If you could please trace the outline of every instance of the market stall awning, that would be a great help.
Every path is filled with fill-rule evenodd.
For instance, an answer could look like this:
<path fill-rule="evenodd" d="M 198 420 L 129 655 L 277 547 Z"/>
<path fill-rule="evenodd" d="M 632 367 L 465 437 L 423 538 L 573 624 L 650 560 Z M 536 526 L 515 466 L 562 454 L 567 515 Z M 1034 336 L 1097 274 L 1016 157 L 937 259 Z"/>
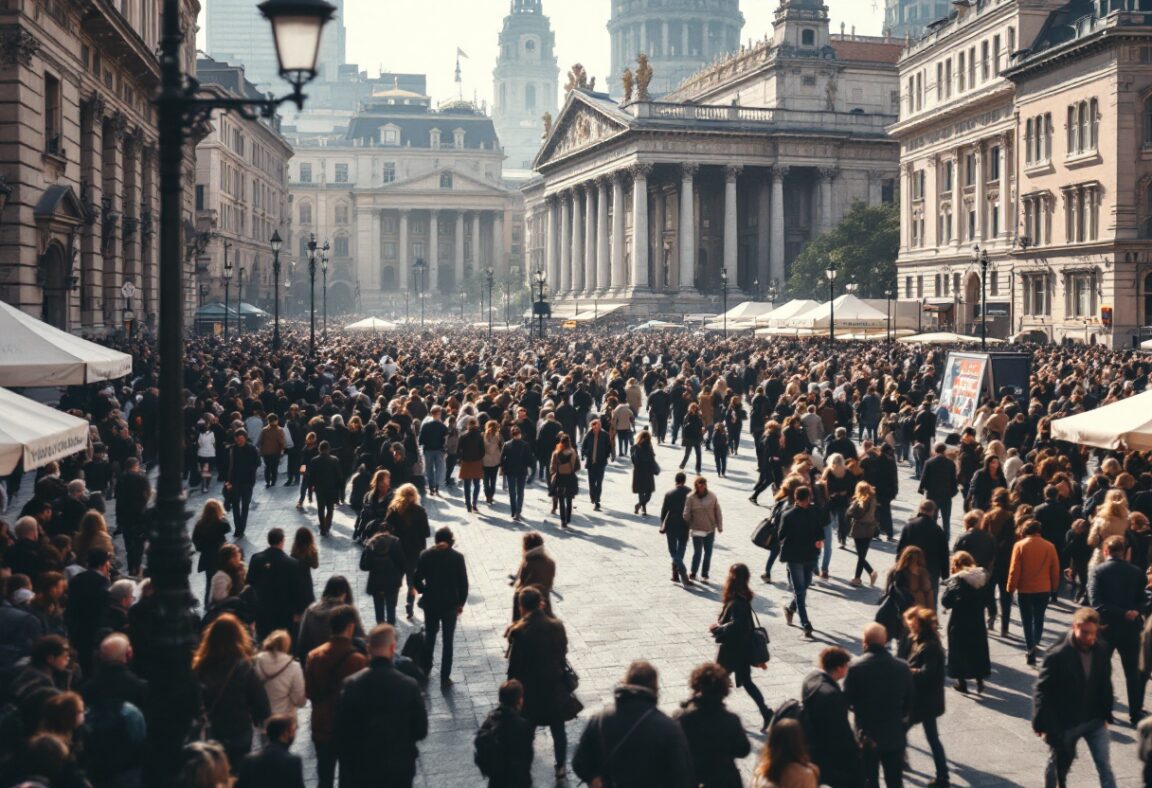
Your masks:
<path fill-rule="evenodd" d="M 355 332 L 382 332 L 395 330 L 399 327 L 394 323 L 376 318 L 370 317 L 345 326 L 344 331 Z"/>
<path fill-rule="evenodd" d="M 908 344 L 934 344 L 941 345 L 964 344 L 980 344 L 982 338 L 975 336 L 964 335 L 951 332 L 930 332 L 902 337 L 899 341 Z M 1003 344 L 1003 340 L 987 336 L 987 344 Z"/>
<path fill-rule="evenodd" d="M 87 445 L 89 430 L 88 422 L 4 389 L 0 388 L 0 476 L 9 475 L 23 458 L 25 472 L 82 451 Z"/>
<path fill-rule="evenodd" d="M 1152 390 L 1139 394 L 1117 402 L 1066 418 L 1054 420 L 1051 424 L 1053 439 L 1101 448 L 1140 451 L 1152 450 Z"/>
<path fill-rule="evenodd" d="M 888 315 L 870 306 L 852 294 L 844 294 L 835 299 L 831 307 L 826 303 L 817 305 L 785 321 L 785 325 L 791 327 L 828 330 L 833 321 L 836 330 L 871 329 L 885 329 L 889 323 Z"/>
<path fill-rule="evenodd" d="M 214 321 L 218 320 L 222 321 L 226 315 L 229 320 L 235 320 L 239 315 L 235 308 L 217 302 L 203 305 L 196 310 L 194 318 L 198 321 Z"/>
<path fill-rule="evenodd" d="M 83 384 L 125 377 L 132 373 L 132 356 L 80 338 L 45 323 L 8 304 L 0 302 L 0 386 L 17 387 L 51 387 Z"/>

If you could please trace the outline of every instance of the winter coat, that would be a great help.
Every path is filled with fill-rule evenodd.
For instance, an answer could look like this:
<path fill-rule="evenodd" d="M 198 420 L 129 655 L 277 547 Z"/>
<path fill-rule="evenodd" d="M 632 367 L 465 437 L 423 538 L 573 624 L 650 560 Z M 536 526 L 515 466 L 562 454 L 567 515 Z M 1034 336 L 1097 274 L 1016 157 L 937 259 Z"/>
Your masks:
<path fill-rule="evenodd" d="M 1012 551 L 1006 590 L 1025 594 L 1048 593 L 1056 591 L 1060 584 L 1060 566 L 1059 557 L 1054 546 L 1037 533 L 1024 538 L 1015 544 Z"/>
<path fill-rule="evenodd" d="M 564 682 L 564 677 L 568 644 L 565 628 L 561 622 L 539 610 L 528 613 L 509 630 L 508 668 L 506 673 L 509 679 L 518 679 L 524 686 L 524 699 L 523 716 L 537 726 L 547 726 L 574 718 L 574 709 Z"/>
<path fill-rule="evenodd" d="M 541 593 L 543 598 L 547 600 L 551 593 L 556 575 L 556 563 L 546 552 L 544 546 L 540 545 L 525 551 L 514 582 L 514 587 L 517 594 L 523 589 L 529 587 L 536 587 Z"/>
<path fill-rule="evenodd" d="M 914 643 L 908 658 L 908 666 L 912 673 L 914 691 L 913 708 L 909 723 L 915 724 L 940 717 L 945 713 L 945 655 L 944 648 L 938 640 L 934 639 Z"/>
<path fill-rule="evenodd" d="M 948 646 L 947 669 L 949 677 L 957 679 L 982 679 L 990 675 L 991 669 L 988 638 L 984 618 L 988 596 L 990 574 L 984 569 L 975 567 L 961 570 L 947 580 L 941 595 L 941 605 L 951 611 L 947 624 L 947 638 Z"/>
<path fill-rule="evenodd" d="M 1108 517 L 1098 516 L 1093 520 L 1088 536 L 1088 545 L 1095 548 L 1089 563 L 1089 571 L 1107 558 L 1102 547 L 1110 536 L 1124 536 L 1129 526 L 1128 519 L 1120 517 Z"/>
<path fill-rule="evenodd" d="M 428 735 L 428 719 L 426 707 L 417 681 L 396 670 L 391 659 L 376 656 L 367 668 L 345 680 L 342 691 L 336 705 L 334 741 L 339 756 L 341 788 L 371 788 L 380 784 L 380 770 L 382 763 L 399 784 L 415 775 L 418 754 L 417 743 Z"/>
<path fill-rule="evenodd" d="M 314 741 L 330 742 L 334 732 L 334 719 L 336 702 L 345 679 L 365 668 L 368 663 L 367 658 L 356 650 L 351 639 L 340 636 L 335 636 L 309 653 L 305 663 L 305 692 L 312 705 L 311 734 Z"/>
<path fill-rule="evenodd" d="M 859 745 L 850 723 L 848 701 L 842 689 L 827 673 L 819 670 L 808 675 L 802 684 L 801 697 L 807 722 L 811 730 L 818 731 L 819 735 L 811 737 L 810 743 L 812 762 L 819 767 L 825 783 L 836 788 L 863 788 L 864 780 L 863 767 Z"/>
<path fill-rule="evenodd" d="M 407 573 L 413 572 L 420 555 L 425 549 L 431 531 L 426 510 L 420 504 L 413 504 L 404 512 L 394 509 L 389 511 L 386 518 L 389 530 L 400 539 Z"/>
<path fill-rule="evenodd" d="M 851 529 L 851 538 L 856 539 L 872 539 L 878 534 L 879 526 L 876 516 L 877 502 L 875 498 L 871 498 L 866 505 L 854 500 L 848 507 L 847 514 Z"/>
<path fill-rule="evenodd" d="M 203 692 L 202 699 L 213 739 L 220 741 L 228 748 L 242 748 L 245 741 L 250 745 L 252 738 L 253 725 L 261 726 L 271 713 L 268 697 L 260 678 L 249 661 L 241 660 L 229 666 L 222 666 L 199 677 Z"/>
<path fill-rule="evenodd" d="M 726 669 L 733 678 L 737 687 L 741 687 L 750 680 L 751 654 L 754 623 L 753 613 L 750 601 L 742 597 L 736 597 L 733 601 L 724 607 L 718 621 L 718 627 L 713 634 L 719 645 L 716 662 Z"/>
<path fill-rule="evenodd" d="M 305 706 L 306 700 L 303 671 L 299 663 L 290 654 L 262 651 L 253 658 L 253 669 L 263 684 L 272 714 L 289 714 L 295 719 L 296 709 Z"/>
<path fill-rule="evenodd" d="M 904 749 L 906 742 L 906 721 L 913 711 L 914 692 L 912 676 L 908 666 L 904 661 L 890 654 L 885 646 L 868 646 L 864 654 L 852 661 L 844 681 L 844 692 L 854 712 L 854 723 L 859 736 L 866 737 L 875 743 L 880 752 L 890 752 Z"/>
<path fill-rule="evenodd" d="M 366 592 L 371 595 L 383 593 L 397 593 L 405 576 L 405 553 L 400 539 L 389 532 L 380 532 L 367 543 L 361 554 L 359 566 L 362 571 L 369 571 Z"/>
<path fill-rule="evenodd" d="M 710 491 L 702 496 L 692 492 L 686 499 L 683 513 L 690 532 L 706 533 L 723 532 L 723 519 L 721 509 L 715 493 Z"/>
<path fill-rule="evenodd" d="M 310 605 L 303 614 L 295 644 L 295 652 L 299 660 L 304 663 L 311 651 L 325 644 L 331 636 L 330 619 L 333 609 L 346 604 L 341 598 L 334 598 L 324 597 Z M 357 620 L 356 631 L 358 637 L 364 637 L 362 624 Z"/>
<path fill-rule="evenodd" d="M 751 750 L 751 745 L 739 716 L 727 709 L 721 699 L 715 698 L 695 697 L 683 703 L 674 717 L 687 739 L 692 758 L 695 782 L 704 788 L 742 788 L 743 782 L 734 761 L 747 757 Z"/>
<path fill-rule="evenodd" d="M 632 492 L 637 495 L 654 493 L 656 488 L 655 484 L 657 463 L 654 450 L 650 444 L 637 444 L 631 449 L 632 470 Z"/>

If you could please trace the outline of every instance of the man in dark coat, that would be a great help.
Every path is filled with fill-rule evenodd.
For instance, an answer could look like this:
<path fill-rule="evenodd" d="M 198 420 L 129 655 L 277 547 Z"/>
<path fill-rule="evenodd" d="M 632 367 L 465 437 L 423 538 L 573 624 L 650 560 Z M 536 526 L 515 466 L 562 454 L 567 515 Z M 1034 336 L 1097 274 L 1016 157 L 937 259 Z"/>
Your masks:
<path fill-rule="evenodd" d="M 904 661 L 891 655 L 887 649 L 888 632 L 882 624 L 872 623 L 865 628 L 863 637 L 864 653 L 849 665 L 844 681 L 844 693 L 854 712 L 857 737 L 862 743 L 864 772 L 869 785 L 879 785 L 879 770 L 883 767 L 885 784 L 890 787 L 901 785 L 906 743 L 906 725 L 914 707 L 912 672 Z"/>
<path fill-rule="evenodd" d="M 339 755 L 341 788 L 412 788 L 419 752 L 416 744 L 427 737 L 428 731 L 427 712 L 418 682 L 395 669 L 396 635 L 393 626 L 382 624 L 376 626 L 369 635 L 368 648 L 371 661 L 368 667 L 346 679 L 336 705 L 334 741 Z"/>
<path fill-rule="evenodd" d="M 675 475 L 675 487 L 665 495 L 661 511 L 661 532 L 665 534 L 669 553 L 672 560 L 672 582 L 682 582 L 687 587 L 693 585 L 687 568 L 683 561 L 688 543 L 689 529 L 683 515 L 685 503 L 691 491 L 686 484 L 686 474 L 681 471 Z"/>
<path fill-rule="evenodd" d="M 1073 520 L 1068 508 L 1060 499 L 1059 489 L 1052 485 L 1047 485 L 1044 490 L 1045 503 L 1035 507 L 1033 515 L 1041 524 L 1041 535 L 1059 549 L 1064 547 L 1065 537 L 1072 524 Z"/>
<path fill-rule="evenodd" d="M 17 663 L 31 654 L 33 645 L 44 633 L 41 621 L 37 616 L 20 607 L 14 606 L 8 599 L 4 598 L 0 600 L 0 671 L 6 673 L 15 667 Z"/>
<path fill-rule="evenodd" d="M 21 517 L 16 523 L 14 530 L 15 540 L 4 555 L 4 562 L 13 574 L 22 574 L 31 579 L 37 578 L 49 568 L 41 552 L 41 545 L 39 541 L 39 525 L 33 517 Z"/>
<path fill-rule="evenodd" d="M 307 477 L 315 492 L 319 528 L 322 536 L 327 536 L 331 528 L 335 505 L 341 498 L 344 492 L 345 478 L 340 459 L 331 453 L 331 447 L 328 441 L 320 441 L 318 448 L 319 454 L 308 464 Z"/>
<path fill-rule="evenodd" d="M 335 710 L 344 679 L 367 667 L 368 659 L 357 650 L 353 642 L 359 623 L 359 616 L 354 606 L 342 605 L 333 609 L 328 622 L 331 635 L 327 642 L 313 649 L 307 656 L 305 667 L 305 693 L 311 704 L 311 735 L 317 758 L 318 788 L 333 788 L 338 758 L 334 732 Z"/>
<path fill-rule="evenodd" d="M 897 497 L 899 491 L 898 468 L 894 450 L 889 444 L 885 443 L 880 447 L 872 449 L 864 455 L 860 462 L 866 480 L 875 488 L 877 505 L 876 516 L 881 531 L 890 542 L 894 536 L 894 531 L 891 504 Z"/>
<path fill-rule="evenodd" d="M 146 475 L 141 472 L 139 459 L 133 457 L 126 460 L 125 468 L 116 484 L 116 503 L 115 508 L 117 529 L 123 535 L 127 557 L 127 573 L 139 577 L 146 543 L 148 526 L 146 518 L 147 507 L 152 493 L 151 485 Z"/>
<path fill-rule="evenodd" d="M 503 445 L 501 452 L 500 469 L 507 482 L 511 518 L 519 522 L 522 511 L 526 481 L 534 459 L 532 449 L 522 436 L 521 428 L 515 425 L 511 430 L 511 439 Z"/>
<path fill-rule="evenodd" d="M 101 620 L 109 603 L 109 597 L 111 558 L 103 549 L 92 549 L 88 556 L 88 569 L 72 578 L 68 585 L 68 604 L 65 611 L 70 643 L 76 650 L 83 674 L 90 674 L 96 634 L 101 625 Z"/>
<path fill-rule="evenodd" d="M 683 731 L 689 745 L 695 781 L 709 788 L 744 788 L 737 763 L 751 752 L 751 744 L 740 717 L 725 707 L 724 699 L 729 695 L 730 683 L 728 671 L 716 663 L 704 663 L 693 670 L 689 682 L 692 695 L 673 716 Z"/>
<path fill-rule="evenodd" d="M 1092 608 L 1081 608 L 1074 614 L 1071 631 L 1063 641 L 1049 650 L 1043 661 L 1034 692 L 1032 726 L 1035 733 L 1043 737 L 1051 749 L 1045 775 L 1045 788 L 1067 784 L 1067 776 L 1075 756 L 1075 746 L 1081 738 L 1085 740 L 1094 760 L 1101 785 L 1116 785 L 1109 762 L 1109 724 L 1113 722 L 1114 695 L 1111 674 L 1111 649 L 1098 639 L 1101 616 Z"/>
<path fill-rule="evenodd" d="M 647 401 L 647 407 L 653 435 L 661 446 L 666 439 L 671 402 L 670 396 L 662 384 L 658 384 L 650 394 Z"/>
<path fill-rule="evenodd" d="M 1108 559 L 1096 566 L 1089 577 L 1088 591 L 1090 604 L 1100 616 L 1102 637 L 1120 654 L 1127 690 L 1130 721 L 1135 728 L 1143 716 L 1144 695 L 1147 678 L 1139 669 L 1140 640 L 1143 624 L 1141 611 L 1144 607 L 1146 581 L 1143 571 L 1123 558 L 1128 546 L 1123 536 L 1112 536 L 1106 540 L 1104 546 Z"/>
<path fill-rule="evenodd" d="M 631 663 L 624 681 L 615 691 L 615 706 L 595 714 L 584 730 L 572 762 L 573 771 L 579 779 L 591 784 L 598 779 L 602 784 L 625 785 L 634 788 L 689 788 L 695 785 L 688 743 L 680 726 L 657 708 L 658 678 L 656 669 L 646 661 Z"/>
<path fill-rule="evenodd" d="M 81 686 L 81 693 L 88 707 L 104 703 L 129 702 L 141 710 L 146 708 L 148 683 L 133 672 L 129 666 L 133 653 L 128 637 L 122 633 L 116 632 L 106 636 L 101 643 L 97 654 L 98 662 L 94 675 Z"/>
<path fill-rule="evenodd" d="M 949 551 L 947 537 L 936 521 L 936 505 L 932 500 L 926 499 L 919 504 L 917 516 L 911 519 L 902 531 L 897 544 L 897 558 L 909 547 L 914 546 L 918 547 L 923 551 L 927 569 L 932 581 L 934 599 L 938 599 L 938 592 L 941 577 L 947 577 L 949 573 Z"/>
<path fill-rule="evenodd" d="M 522 716 L 524 705 L 524 689 L 519 681 L 512 679 L 501 684 L 499 691 L 499 706 L 489 714 L 484 723 L 495 737 L 495 761 L 485 773 L 488 778 L 488 788 L 533 788 L 532 763 L 534 759 L 534 745 L 535 726 Z"/>
<path fill-rule="evenodd" d="M 247 755 L 239 765 L 235 788 L 304 788 L 303 763 L 301 757 L 290 752 L 290 748 L 296 737 L 297 725 L 293 715 L 282 714 L 269 717 L 265 725 L 266 745 L 258 751 Z"/>
<path fill-rule="evenodd" d="M 818 556 L 823 545 L 824 529 L 817 512 L 812 506 L 812 490 L 807 487 L 798 487 L 794 493 L 795 505 L 786 511 L 781 519 L 779 538 L 781 545 L 780 559 L 787 567 L 794 591 L 794 598 L 784 609 L 786 621 L 791 626 L 794 615 L 798 612 L 805 637 L 812 637 L 813 631 L 806 605 L 806 593 L 815 574 Z"/>
<path fill-rule="evenodd" d="M 76 479 L 68 483 L 66 494 L 55 501 L 53 505 L 53 517 L 49 530 L 51 536 L 62 535 L 73 536 L 79 528 L 80 522 L 89 509 L 88 494 L 84 480 Z"/>
<path fill-rule="evenodd" d="M 507 678 L 520 680 L 524 690 L 523 716 L 535 726 L 546 726 L 550 728 L 553 741 L 557 776 L 561 775 L 567 761 L 567 739 L 564 725 L 567 720 L 575 717 L 576 710 L 565 684 L 565 670 L 568 643 L 564 624 L 542 610 L 542 596 L 536 587 L 527 587 L 519 593 L 519 602 L 522 618 L 509 630 L 509 657 Z"/>
<path fill-rule="evenodd" d="M 600 419 L 594 419 L 591 424 L 583 440 L 581 447 L 581 454 L 587 468 L 590 497 L 596 512 L 601 510 L 600 502 L 603 486 L 604 477 L 612 447 L 612 439 L 603 429 Z"/>
<path fill-rule="evenodd" d="M 865 784 L 859 745 L 849 720 L 849 702 L 839 683 L 846 677 L 851 659 L 848 652 L 838 647 L 828 647 L 820 653 L 820 669 L 807 676 L 802 684 L 801 695 L 807 729 L 816 733 L 810 739 L 812 761 L 820 768 L 821 782 L 833 788 L 860 788 Z"/>
<path fill-rule="evenodd" d="M 559 439 L 559 435 L 563 432 L 563 428 L 551 412 L 545 418 L 537 433 L 535 444 L 535 453 L 538 465 L 541 469 L 541 474 L 546 480 L 548 477 L 547 470 L 549 466 L 551 456 Z"/>
<path fill-rule="evenodd" d="M 424 610 L 427 642 L 422 667 L 426 676 L 430 676 L 438 631 L 443 628 L 443 640 L 441 670 L 441 684 L 446 687 L 453 683 L 450 677 L 453 661 L 454 635 L 458 616 L 462 614 L 468 595 L 468 577 L 464 557 L 453 549 L 454 536 L 450 528 L 442 527 L 435 532 L 433 547 L 426 550 L 419 557 L 413 581 L 414 588 L 421 595 L 419 605 Z"/>
<path fill-rule="evenodd" d="M 946 456 L 947 446 L 943 443 L 937 443 L 934 450 L 934 456 L 925 463 L 917 491 L 934 503 L 941 518 L 946 542 L 950 542 L 950 518 L 953 499 L 959 489 L 956 464 Z"/>
<path fill-rule="evenodd" d="M 261 466 L 261 460 L 257 448 L 249 443 L 247 432 L 239 428 L 234 435 L 234 443 L 228 453 L 228 473 L 226 479 L 226 492 L 233 506 L 235 517 L 235 536 L 237 540 L 243 538 L 247 523 L 249 509 L 258 471 Z"/>
<path fill-rule="evenodd" d="M 256 627 L 258 638 L 262 639 L 277 628 L 295 632 L 295 625 L 304 609 L 298 562 L 284 551 L 284 531 L 278 527 L 267 532 L 268 548 L 253 555 L 250 561 L 247 577 L 248 582 L 255 592 L 257 601 Z"/>

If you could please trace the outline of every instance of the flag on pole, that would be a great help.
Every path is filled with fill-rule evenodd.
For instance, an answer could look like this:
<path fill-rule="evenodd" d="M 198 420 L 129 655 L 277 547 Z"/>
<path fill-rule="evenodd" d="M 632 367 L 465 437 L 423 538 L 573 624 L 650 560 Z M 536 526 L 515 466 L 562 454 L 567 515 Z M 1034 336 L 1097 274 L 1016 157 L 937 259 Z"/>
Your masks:
<path fill-rule="evenodd" d="M 458 46 L 457 53 L 457 58 L 462 57 L 467 59 L 470 57 L 459 47 Z"/>

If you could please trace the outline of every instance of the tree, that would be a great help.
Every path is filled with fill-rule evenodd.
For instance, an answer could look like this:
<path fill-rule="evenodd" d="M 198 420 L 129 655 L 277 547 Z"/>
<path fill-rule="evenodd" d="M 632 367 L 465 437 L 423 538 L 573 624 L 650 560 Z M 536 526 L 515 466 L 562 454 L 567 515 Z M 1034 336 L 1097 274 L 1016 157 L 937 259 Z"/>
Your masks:
<path fill-rule="evenodd" d="M 828 298 L 828 281 L 824 272 L 832 262 L 837 268 L 836 295 L 843 294 L 845 283 L 852 282 L 859 284 L 858 297 L 882 299 L 886 289 L 896 290 L 897 282 L 895 263 L 899 248 L 900 231 L 899 210 L 896 205 L 869 206 L 862 202 L 856 202 L 837 227 L 813 240 L 793 262 L 785 291 L 787 298 L 809 298 L 824 300 Z"/>

